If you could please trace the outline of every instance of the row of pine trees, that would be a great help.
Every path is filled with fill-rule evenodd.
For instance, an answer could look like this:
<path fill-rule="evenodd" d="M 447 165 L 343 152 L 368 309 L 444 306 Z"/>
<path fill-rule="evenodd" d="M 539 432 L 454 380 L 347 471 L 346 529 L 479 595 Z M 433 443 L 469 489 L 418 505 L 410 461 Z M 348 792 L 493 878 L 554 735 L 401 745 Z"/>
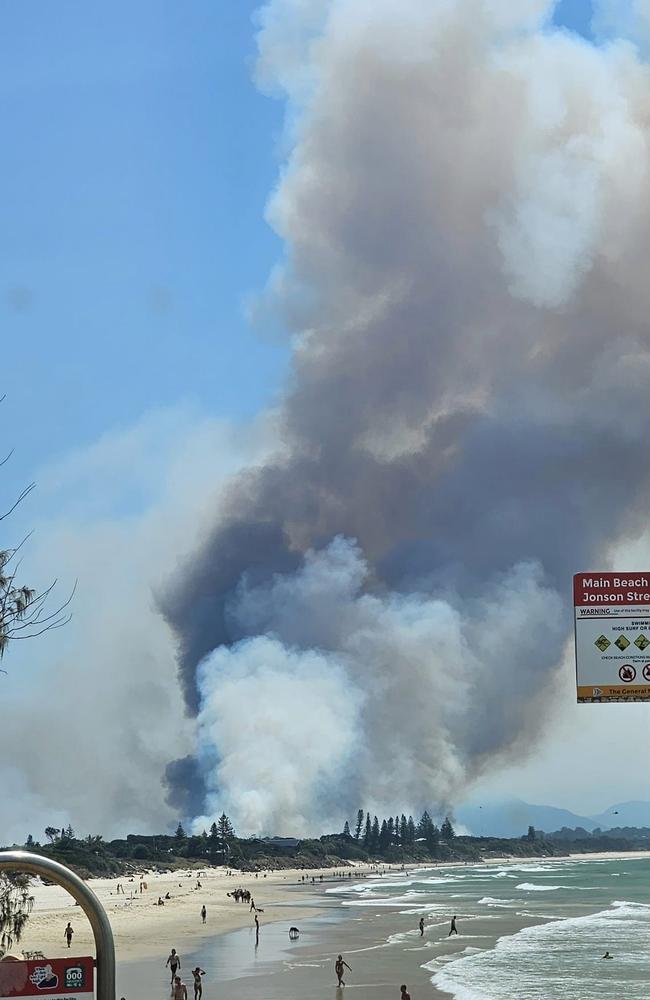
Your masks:
<path fill-rule="evenodd" d="M 359 808 L 357 815 L 355 830 L 353 835 L 348 821 L 345 822 L 343 835 L 356 841 L 370 852 L 384 852 L 393 847 L 405 847 L 413 845 L 418 841 L 424 842 L 429 850 L 435 852 L 440 840 L 449 843 L 456 835 L 448 816 L 438 828 L 427 811 L 423 813 L 419 823 L 415 823 L 412 815 L 407 818 L 404 814 L 388 817 L 380 822 L 376 814 L 371 821 L 370 814 Z"/>

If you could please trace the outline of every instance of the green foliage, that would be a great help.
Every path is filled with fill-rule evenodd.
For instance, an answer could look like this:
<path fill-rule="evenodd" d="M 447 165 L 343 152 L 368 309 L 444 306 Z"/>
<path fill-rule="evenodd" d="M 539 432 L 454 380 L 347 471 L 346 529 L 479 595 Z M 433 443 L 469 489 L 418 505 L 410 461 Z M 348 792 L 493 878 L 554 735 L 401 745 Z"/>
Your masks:
<path fill-rule="evenodd" d="M 359 841 L 364 821 L 364 810 L 359 808 L 357 815 L 357 819 L 354 836 L 356 841 Z"/>
<path fill-rule="evenodd" d="M 150 860 L 152 856 L 152 851 L 150 847 L 145 844 L 140 843 L 135 846 L 133 853 L 133 858 L 139 860 Z"/>
<path fill-rule="evenodd" d="M 0 948 L 7 950 L 11 948 L 13 944 L 19 942 L 24 928 L 32 909 L 34 900 L 29 891 L 29 877 L 21 874 L 0 875 Z"/>
<path fill-rule="evenodd" d="M 448 843 L 452 841 L 455 836 L 455 832 L 451 822 L 447 816 L 440 827 L 440 835 L 442 839 Z"/>

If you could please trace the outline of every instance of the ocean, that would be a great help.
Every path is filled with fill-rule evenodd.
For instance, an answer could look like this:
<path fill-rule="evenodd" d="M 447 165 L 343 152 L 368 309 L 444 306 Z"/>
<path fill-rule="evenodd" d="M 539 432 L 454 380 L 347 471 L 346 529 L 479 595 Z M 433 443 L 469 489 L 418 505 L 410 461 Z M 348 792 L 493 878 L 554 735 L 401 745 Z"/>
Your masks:
<path fill-rule="evenodd" d="M 354 908 L 394 907 L 401 916 L 426 917 L 427 929 L 421 945 L 434 953 L 421 966 L 430 973 L 432 985 L 460 1000 L 538 1000 L 647 999 L 650 994 L 650 859 L 610 861 L 588 860 L 549 861 L 501 866 L 483 866 L 414 871 L 408 878 L 385 878 L 356 886 L 351 894 L 330 890 L 343 898 L 344 905 Z M 419 930 L 413 928 L 387 936 L 388 949 L 408 950 L 418 946 Z M 447 937 L 450 910 L 456 913 L 459 937 Z M 608 950 L 613 956 L 612 961 L 601 958 Z"/>
<path fill-rule="evenodd" d="M 457 1000 L 624 1000 L 646 1000 L 650 995 L 650 858 L 608 860 L 577 860 L 424 868 L 323 885 L 321 897 L 314 901 L 311 887 L 297 884 L 291 893 L 293 900 L 268 909 L 257 941 L 252 927 L 217 936 L 183 958 L 185 972 L 197 964 L 205 971 L 203 1000 L 226 995 L 241 1000 L 342 1000 L 347 993 L 356 1000 L 399 1000 L 399 985 L 406 982 L 413 1000 L 436 1000 L 451 996 Z M 157 1000 L 170 995 L 162 960 L 136 963 L 118 969 L 119 997 Z M 297 906 L 304 912 L 311 898 L 315 916 L 300 921 L 300 940 L 290 941 L 287 933 Z M 337 991 L 333 960 L 339 951 L 353 969 L 345 974 L 346 989 Z M 457 916 L 458 936 L 449 936 L 450 918 Z M 417 927 L 421 916 L 426 920 L 423 937 Z M 612 961 L 601 958 L 607 950 L 613 955 Z"/>

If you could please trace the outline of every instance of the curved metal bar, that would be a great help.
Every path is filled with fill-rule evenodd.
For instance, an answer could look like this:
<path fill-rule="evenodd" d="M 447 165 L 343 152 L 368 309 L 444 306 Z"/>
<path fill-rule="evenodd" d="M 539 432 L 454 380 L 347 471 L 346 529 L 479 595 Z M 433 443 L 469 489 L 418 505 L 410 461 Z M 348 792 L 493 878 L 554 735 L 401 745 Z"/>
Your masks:
<path fill-rule="evenodd" d="M 97 1000 L 115 1000 L 115 954 L 112 930 L 104 908 L 95 894 L 80 877 L 63 865 L 49 858 L 22 851 L 0 851 L 0 871 L 18 871 L 44 877 L 60 885 L 70 893 L 83 909 L 90 922 L 94 935 L 96 950 L 97 985 L 96 994 Z"/>

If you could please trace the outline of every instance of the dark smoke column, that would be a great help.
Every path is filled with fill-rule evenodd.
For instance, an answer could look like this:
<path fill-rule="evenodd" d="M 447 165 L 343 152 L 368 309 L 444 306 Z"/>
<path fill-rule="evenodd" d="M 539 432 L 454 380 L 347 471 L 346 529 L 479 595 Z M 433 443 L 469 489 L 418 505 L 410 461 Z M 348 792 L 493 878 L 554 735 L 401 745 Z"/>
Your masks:
<path fill-rule="evenodd" d="M 272 774 L 261 771 L 225 726 L 241 685 L 246 734 L 280 771 L 294 753 L 276 733 L 293 725 L 289 704 L 284 724 L 267 725 L 251 704 L 268 655 L 276 678 L 301 675 L 293 654 L 321 653 L 338 673 L 340 697 L 355 703 L 354 737 L 331 774 L 318 762 L 306 809 L 285 805 L 305 825 L 365 800 L 394 802 L 400 791 L 393 759 L 415 762 L 410 806 L 450 800 L 474 775 L 532 742 L 553 670 L 559 666 L 568 622 L 567 584 L 576 567 L 603 566 L 610 545 L 642 527 L 649 480 L 644 450 L 650 407 L 648 394 L 647 285 L 636 255 L 649 233 L 647 179 L 639 170 L 620 185 L 626 150 L 646 149 L 647 135 L 638 65 L 631 49 L 617 64 L 599 50 L 541 28 L 540 2 L 498 6 L 409 0 L 400 5 L 351 1 L 315 8 L 276 0 L 263 9 L 259 76 L 284 92 L 294 126 L 292 152 L 268 214 L 287 247 L 287 263 L 274 295 L 296 340 L 292 374 L 283 400 L 278 457 L 236 479 L 217 513 L 212 536 L 168 588 L 160 606 L 179 639 L 179 671 L 189 711 L 199 714 L 198 763 L 169 771 L 180 787 L 203 782 L 207 811 L 220 795 L 258 824 L 276 822 Z M 389 621 L 387 663 L 370 640 Z M 373 783 L 369 746 L 384 775 Z M 250 646 L 259 637 L 280 646 Z"/>

